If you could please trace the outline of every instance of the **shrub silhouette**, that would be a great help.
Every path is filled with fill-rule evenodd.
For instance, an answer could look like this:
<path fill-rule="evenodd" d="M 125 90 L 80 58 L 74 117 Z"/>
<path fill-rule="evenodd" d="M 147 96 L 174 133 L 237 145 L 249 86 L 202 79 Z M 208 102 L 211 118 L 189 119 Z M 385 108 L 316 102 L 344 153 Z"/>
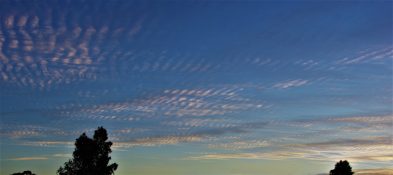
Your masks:
<path fill-rule="evenodd" d="M 20 172 L 18 173 L 14 173 L 10 175 L 35 175 L 35 174 L 28 170 L 26 171 Z"/>
<path fill-rule="evenodd" d="M 337 162 L 334 169 L 330 171 L 330 175 L 352 175 L 355 173 L 351 171 L 353 170 L 352 169 L 351 166 L 350 166 L 348 161 L 344 160 L 345 161 L 339 160 L 341 161 Z"/>
<path fill-rule="evenodd" d="M 71 159 L 67 162 L 64 163 L 64 167 L 60 167 L 57 172 L 58 175 L 109 175 L 113 174 L 119 165 L 115 163 L 108 165 L 111 158 L 109 155 L 111 151 L 112 142 L 108 141 L 107 131 L 102 127 L 98 127 L 94 134 L 93 138 L 89 138 L 84 132 L 79 138 L 76 139 L 75 145 L 75 149 L 73 153 L 73 159 Z"/>

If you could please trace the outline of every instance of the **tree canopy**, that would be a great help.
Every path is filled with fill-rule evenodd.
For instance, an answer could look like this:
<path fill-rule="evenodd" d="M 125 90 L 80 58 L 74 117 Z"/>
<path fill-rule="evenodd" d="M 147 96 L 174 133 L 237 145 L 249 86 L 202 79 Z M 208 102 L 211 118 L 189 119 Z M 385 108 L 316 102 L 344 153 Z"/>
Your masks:
<path fill-rule="evenodd" d="M 93 138 L 89 138 L 84 132 L 75 142 L 75 149 L 73 153 L 73 158 L 68 161 L 64 163 L 64 167 L 60 167 L 57 172 L 58 175 L 109 175 L 114 174 L 114 172 L 117 168 L 119 164 L 113 163 L 108 165 L 111 158 L 109 155 L 111 151 L 112 142 L 108 141 L 107 131 L 103 127 L 99 127 L 95 130 Z"/>
<path fill-rule="evenodd" d="M 337 162 L 334 169 L 330 171 L 330 175 L 352 175 L 355 173 L 351 171 L 353 170 L 352 169 L 351 166 L 350 166 L 348 161 L 344 160 L 345 161 L 339 160 L 341 161 Z"/>

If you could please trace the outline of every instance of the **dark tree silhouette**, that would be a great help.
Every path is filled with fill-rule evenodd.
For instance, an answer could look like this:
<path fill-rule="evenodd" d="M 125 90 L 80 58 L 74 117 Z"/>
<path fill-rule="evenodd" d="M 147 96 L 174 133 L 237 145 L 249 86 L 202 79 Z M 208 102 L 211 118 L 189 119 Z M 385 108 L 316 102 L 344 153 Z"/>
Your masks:
<path fill-rule="evenodd" d="M 112 142 L 108 141 L 107 131 L 102 127 L 98 127 L 94 134 L 93 139 L 88 137 L 84 132 L 77 140 L 76 138 L 75 147 L 76 147 L 73 153 L 73 158 L 67 162 L 65 162 L 64 167 L 60 167 L 57 172 L 58 175 L 110 175 L 115 173 L 113 172 L 117 169 L 118 165 L 115 163 L 108 165 L 111 158 L 109 155 L 111 151 Z"/>
<path fill-rule="evenodd" d="M 20 172 L 18 173 L 14 173 L 10 175 L 35 175 L 35 174 L 28 170 L 26 171 Z"/>
<path fill-rule="evenodd" d="M 352 169 L 351 166 L 350 166 L 348 161 L 344 160 L 345 161 L 339 160 L 341 161 L 337 162 L 334 169 L 330 171 L 330 175 L 352 175 L 355 173 L 351 171 L 353 170 Z"/>

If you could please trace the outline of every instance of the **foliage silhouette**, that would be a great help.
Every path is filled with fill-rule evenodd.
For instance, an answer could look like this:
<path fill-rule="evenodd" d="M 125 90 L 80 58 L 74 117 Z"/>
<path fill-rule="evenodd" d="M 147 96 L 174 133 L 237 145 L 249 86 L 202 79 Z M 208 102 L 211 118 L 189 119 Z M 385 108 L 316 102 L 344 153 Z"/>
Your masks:
<path fill-rule="evenodd" d="M 32 171 L 26 170 L 28 171 L 18 172 L 20 173 L 14 173 L 10 175 L 37 175 L 31 172 Z"/>
<path fill-rule="evenodd" d="M 107 131 L 102 127 L 98 127 L 94 134 L 93 138 L 89 138 L 84 132 L 79 138 L 76 139 L 75 145 L 75 149 L 73 153 L 73 159 L 71 159 L 67 162 L 64 163 L 64 167 L 60 167 L 57 172 L 58 175 L 109 175 L 113 174 L 119 165 L 115 163 L 108 165 L 111 158 L 109 155 L 111 151 L 112 142 L 108 141 Z"/>
<path fill-rule="evenodd" d="M 355 173 L 351 171 L 353 170 L 352 169 L 351 166 L 350 166 L 348 161 L 344 160 L 345 161 L 339 160 L 341 161 L 337 162 L 334 169 L 330 171 L 330 175 L 352 175 Z"/>

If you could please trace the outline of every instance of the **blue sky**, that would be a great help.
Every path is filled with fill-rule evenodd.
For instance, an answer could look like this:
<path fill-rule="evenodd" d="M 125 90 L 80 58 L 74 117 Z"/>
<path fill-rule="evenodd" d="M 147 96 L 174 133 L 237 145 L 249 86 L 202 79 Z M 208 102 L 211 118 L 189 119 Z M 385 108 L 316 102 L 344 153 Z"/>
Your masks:
<path fill-rule="evenodd" d="M 298 175 L 327 173 L 339 159 L 348 159 L 356 171 L 365 175 L 371 171 L 392 172 L 392 60 L 393 56 L 392 37 L 392 1 L 325 1 L 321 2 L 299 1 L 122 1 L 0 1 L 0 101 L 1 175 L 29 169 L 40 175 L 54 174 L 57 168 L 71 157 L 74 139 L 84 132 L 91 134 L 97 126 L 105 126 L 114 144 L 112 158 L 120 165 L 117 174 L 226 175 Z"/>

